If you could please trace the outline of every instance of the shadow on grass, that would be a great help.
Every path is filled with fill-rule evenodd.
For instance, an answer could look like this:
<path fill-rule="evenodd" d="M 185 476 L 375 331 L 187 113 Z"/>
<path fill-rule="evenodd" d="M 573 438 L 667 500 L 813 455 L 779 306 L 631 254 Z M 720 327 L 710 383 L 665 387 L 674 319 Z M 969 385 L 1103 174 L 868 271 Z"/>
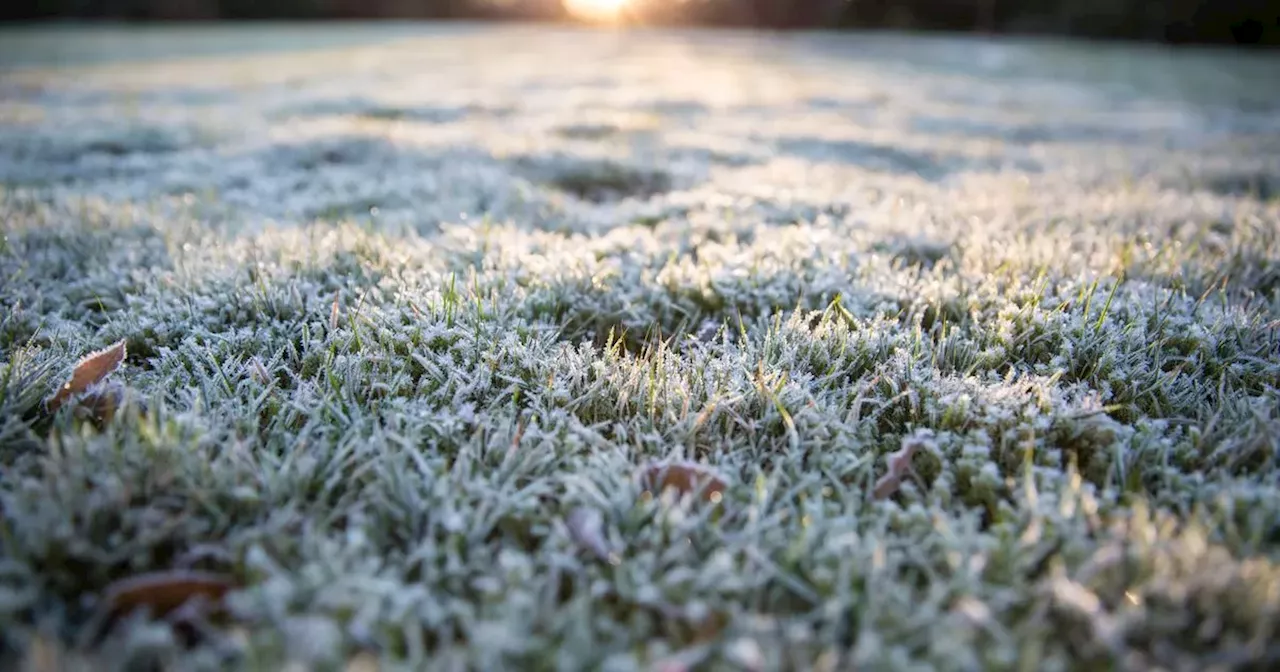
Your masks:
<path fill-rule="evenodd" d="M 1037 170 L 1037 165 L 1025 159 L 1003 161 L 994 157 L 978 157 L 939 152 L 925 152 L 884 144 L 855 140 L 835 140 L 814 136 L 793 136 L 780 139 L 776 145 L 779 152 L 817 163 L 829 163 L 853 166 L 872 171 L 896 175 L 913 175 L 929 181 L 940 181 L 955 174 L 996 171 L 1006 166 L 1028 171 Z"/>
<path fill-rule="evenodd" d="M 994 140 L 1017 144 L 1062 143 L 1092 143 L 1131 146 L 1150 144 L 1153 140 L 1141 132 L 1131 129 L 1069 122 L 1047 123 L 1012 123 L 1006 124 L 956 117 L 917 116 L 912 119 L 910 129 L 915 133 Z"/>
<path fill-rule="evenodd" d="M 521 156 L 514 161 L 516 171 L 534 181 L 542 183 L 580 200 L 598 204 L 618 201 L 630 198 L 645 199 L 674 190 L 677 186 L 677 180 L 670 172 L 661 169 L 634 165 L 615 160 L 593 159 L 560 154 L 553 156 Z"/>
<path fill-rule="evenodd" d="M 446 216 L 442 210 L 447 203 L 452 217 L 463 211 L 482 216 L 495 201 L 510 197 L 512 178 L 505 164 L 479 148 L 467 145 L 422 147 L 399 143 L 381 136 L 348 133 L 238 147 L 216 145 L 217 140 L 185 128 L 129 127 L 118 130 L 89 129 L 74 134 L 22 137 L 15 133 L 0 137 L 0 183 L 39 190 L 55 190 L 64 197 L 100 199 L 115 203 L 138 203 L 178 197 L 206 205 L 220 213 L 248 212 L 250 217 L 290 221 L 315 219 L 336 220 L 397 212 L 403 219 L 420 213 L 420 220 Z"/>
<path fill-rule="evenodd" d="M 409 104 L 396 104 L 380 102 L 361 97 L 349 97 L 316 101 L 289 111 L 289 114 L 304 116 L 350 116 L 379 121 L 403 121 L 433 124 L 444 124 L 460 122 L 469 118 L 482 116 L 499 117 L 507 116 L 513 111 L 510 107 L 481 105 L 475 103 L 451 105 Z"/>

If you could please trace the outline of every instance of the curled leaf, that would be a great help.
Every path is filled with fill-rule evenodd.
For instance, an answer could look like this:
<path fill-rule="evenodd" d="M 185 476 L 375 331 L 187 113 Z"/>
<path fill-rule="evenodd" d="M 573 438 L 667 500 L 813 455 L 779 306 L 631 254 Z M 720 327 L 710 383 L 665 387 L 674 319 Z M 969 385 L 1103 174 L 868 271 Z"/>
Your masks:
<path fill-rule="evenodd" d="M 690 462 L 657 463 L 646 468 L 642 476 L 641 483 L 646 490 L 659 494 L 671 488 L 681 494 L 700 493 L 702 497 L 708 501 L 715 503 L 720 501 L 727 486 L 727 482 L 707 466 Z"/>
<path fill-rule="evenodd" d="M 903 439 L 899 450 L 889 454 L 887 461 L 888 471 L 876 481 L 872 491 L 872 499 L 883 499 L 889 497 L 899 489 L 902 481 L 911 471 L 911 461 L 916 452 L 932 445 L 931 439 L 925 433 L 916 433 Z"/>
<path fill-rule="evenodd" d="M 142 574 L 116 581 L 108 586 L 104 595 L 104 610 L 111 615 L 123 615 L 141 608 L 149 608 L 153 614 L 162 616 L 171 613 L 194 599 L 201 598 L 217 604 L 233 588 L 233 582 L 226 575 L 190 570 L 170 570 Z"/>
<path fill-rule="evenodd" d="M 125 386 L 117 382 L 107 382 L 93 385 L 78 398 L 75 405 L 76 412 L 96 422 L 101 423 L 109 422 L 114 416 L 116 412 L 124 403 L 126 392 Z"/>
<path fill-rule="evenodd" d="M 71 377 L 46 403 L 50 411 L 55 411 L 70 398 L 85 392 L 91 387 L 101 382 L 122 363 L 127 355 L 125 341 L 121 340 L 114 344 L 84 357 L 76 364 Z"/>
<path fill-rule="evenodd" d="M 577 507 L 570 512 L 566 518 L 566 522 L 570 535 L 574 542 L 600 560 L 610 562 L 614 557 L 605 538 L 604 527 L 604 516 L 597 510 L 586 507 Z"/>

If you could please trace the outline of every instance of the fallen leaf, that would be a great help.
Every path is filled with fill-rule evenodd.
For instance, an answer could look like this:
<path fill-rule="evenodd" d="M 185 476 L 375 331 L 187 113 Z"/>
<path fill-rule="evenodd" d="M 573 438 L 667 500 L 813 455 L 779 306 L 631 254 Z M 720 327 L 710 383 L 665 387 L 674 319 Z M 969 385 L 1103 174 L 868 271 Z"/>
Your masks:
<path fill-rule="evenodd" d="M 566 518 L 566 523 L 572 539 L 581 547 L 588 551 L 598 559 L 607 562 L 611 561 L 612 554 L 604 533 L 604 517 L 599 511 L 586 507 L 577 507 L 570 512 Z"/>
<path fill-rule="evenodd" d="M 708 467 L 700 464 L 688 462 L 654 464 L 647 467 L 642 477 L 642 486 L 658 495 L 670 488 L 682 494 L 701 493 L 701 497 L 716 504 L 720 501 L 727 486 L 726 481 Z"/>
<path fill-rule="evenodd" d="M 883 499 L 888 497 L 898 490 L 902 481 L 911 471 L 911 460 L 916 452 L 931 445 L 931 440 L 926 433 L 916 433 L 903 439 L 899 450 L 889 454 L 887 461 L 888 471 L 876 481 L 872 491 L 872 499 Z"/>
<path fill-rule="evenodd" d="M 190 570 L 169 570 L 146 573 L 130 577 L 114 582 L 106 588 L 103 601 L 106 612 L 113 615 L 121 615 L 145 607 L 150 608 L 155 615 L 162 616 L 174 611 L 195 598 L 203 598 L 212 602 L 219 602 L 233 588 L 233 582 L 226 575 Z"/>
<path fill-rule="evenodd" d="M 125 341 L 121 340 L 114 344 L 84 357 L 76 364 L 71 377 L 46 403 L 50 411 L 55 411 L 71 397 L 82 393 L 92 386 L 102 381 L 122 363 L 127 355 Z"/>
<path fill-rule="evenodd" d="M 100 423 L 109 422 L 114 416 L 119 407 L 123 405 L 126 393 L 125 386 L 117 382 L 109 382 L 92 385 L 77 400 L 75 405 L 77 413 L 82 413 L 90 419 Z"/>

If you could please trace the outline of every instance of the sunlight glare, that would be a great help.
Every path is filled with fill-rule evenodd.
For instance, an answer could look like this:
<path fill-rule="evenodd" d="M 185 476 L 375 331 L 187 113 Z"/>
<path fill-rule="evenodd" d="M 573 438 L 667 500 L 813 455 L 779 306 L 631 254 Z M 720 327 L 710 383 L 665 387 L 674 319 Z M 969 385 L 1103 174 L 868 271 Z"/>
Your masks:
<path fill-rule="evenodd" d="M 596 22 L 615 22 L 621 18 L 621 13 L 630 0 L 562 0 L 566 11 L 574 17 L 581 20 Z"/>

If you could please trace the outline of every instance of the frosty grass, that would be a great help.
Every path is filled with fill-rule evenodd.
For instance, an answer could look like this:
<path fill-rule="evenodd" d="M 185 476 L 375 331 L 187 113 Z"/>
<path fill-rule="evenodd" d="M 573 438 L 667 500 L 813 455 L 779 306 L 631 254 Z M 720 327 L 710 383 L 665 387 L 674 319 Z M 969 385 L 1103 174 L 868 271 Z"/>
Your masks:
<path fill-rule="evenodd" d="M 750 36 L 729 32 L 587 32 L 528 27 L 280 26 L 0 30 L 0 661 L 33 669 L 202 668 L 383 669 L 728 669 L 1234 669 L 1280 662 L 1280 63 L 1277 56 L 1082 44 L 877 35 Z M 140 615 L 102 623 L 102 594 L 116 580 L 173 568 L 222 572 L 237 582 L 221 613 L 193 614 L 176 626 Z M 123 338 L 129 357 L 112 378 L 123 398 L 107 422 L 70 403 L 51 415 L 43 405 L 79 357 Z M 700 461 L 727 482 L 719 503 L 644 492 L 636 473 L 662 460 Z M 918 443 L 900 487 L 880 500 L 869 495 L 905 439 Z M 601 523 L 596 553 L 569 530 L 573 510 Z"/>

